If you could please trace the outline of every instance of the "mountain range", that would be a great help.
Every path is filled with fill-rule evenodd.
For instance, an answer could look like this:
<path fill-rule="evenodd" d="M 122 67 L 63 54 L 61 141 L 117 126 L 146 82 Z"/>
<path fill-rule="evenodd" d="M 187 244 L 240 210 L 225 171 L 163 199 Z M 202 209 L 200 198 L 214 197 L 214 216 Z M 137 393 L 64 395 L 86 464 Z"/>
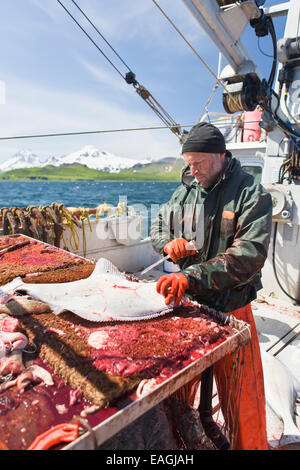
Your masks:
<path fill-rule="evenodd" d="M 117 156 L 111 153 L 98 150 L 97 148 L 91 145 L 88 145 L 77 151 L 60 157 L 52 156 L 43 161 L 39 156 L 28 150 L 21 150 L 12 156 L 12 157 L 0 164 L 0 173 L 25 168 L 39 168 L 51 166 L 56 167 L 67 165 L 79 164 L 91 169 L 112 173 L 118 173 L 122 170 L 130 169 L 137 165 L 146 165 L 151 163 L 151 160 L 139 160 Z"/>

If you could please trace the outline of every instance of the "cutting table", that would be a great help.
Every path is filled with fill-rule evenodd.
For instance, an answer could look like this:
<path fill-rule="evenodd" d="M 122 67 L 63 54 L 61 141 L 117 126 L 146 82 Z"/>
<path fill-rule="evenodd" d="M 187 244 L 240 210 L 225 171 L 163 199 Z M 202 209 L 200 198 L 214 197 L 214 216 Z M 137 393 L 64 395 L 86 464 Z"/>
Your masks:
<path fill-rule="evenodd" d="M 111 407 L 101 409 L 87 418 L 92 428 L 92 432 L 86 432 L 75 441 L 65 446 L 64 450 L 86 450 L 96 448 L 120 431 L 197 377 L 205 371 L 212 371 L 211 366 L 227 354 L 237 350 L 249 342 L 251 333 L 249 325 L 212 309 L 208 309 L 205 313 L 214 321 L 220 324 L 224 322 L 229 323 L 233 333 L 219 344 L 218 343 L 207 349 L 201 357 L 191 354 L 189 358 L 181 368 L 165 378 L 161 377 L 153 377 L 150 389 L 138 395 L 136 388 L 128 392 L 126 396 L 116 400 Z M 56 260 L 62 259 L 62 269 L 59 269 L 58 262 L 54 263 L 56 272 L 60 274 L 60 282 L 64 282 L 62 276 L 62 272 L 68 273 L 68 255 L 72 272 L 72 281 L 80 275 L 80 265 L 85 275 L 92 269 L 89 262 L 57 248 L 53 253 L 53 248 L 46 244 L 34 241 L 34 247 L 36 243 L 44 245 L 39 253 L 42 261 L 44 256 L 48 259 L 52 252 Z M 41 275 L 44 283 L 47 270 L 47 263 L 37 262 L 37 252 L 35 252 L 35 267 L 30 266 L 30 245 L 32 239 L 22 236 L 22 240 L 30 241 L 19 248 L 18 257 L 14 256 L 16 264 L 18 259 L 22 260 L 21 273 L 17 272 L 20 267 L 11 265 L 11 271 L 21 275 L 25 278 L 28 269 L 30 282 L 38 281 Z M 154 279 L 162 273 L 158 270 L 147 274 L 148 280 Z M 54 280 L 48 282 L 57 282 L 57 276 L 52 276 Z M 74 414 L 78 414 L 78 408 L 74 407 Z M 66 416 L 70 417 L 70 413 Z"/>

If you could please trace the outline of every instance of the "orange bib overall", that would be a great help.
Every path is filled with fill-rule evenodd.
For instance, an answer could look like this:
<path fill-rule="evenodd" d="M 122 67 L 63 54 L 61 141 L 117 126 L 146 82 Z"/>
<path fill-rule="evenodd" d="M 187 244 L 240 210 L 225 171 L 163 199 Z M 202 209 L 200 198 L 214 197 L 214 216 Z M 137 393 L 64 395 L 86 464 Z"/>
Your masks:
<path fill-rule="evenodd" d="M 250 303 L 244 307 L 230 312 L 236 319 L 250 323 L 251 331 L 251 342 L 245 346 L 245 351 L 243 369 L 243 378 L 238 409 L 236 403 L 230 403 L 235 394 L 231 393 L 230 388 L 230 376 L 233 366 L 233 361 L 230 354 L 223 358 L 214 365 L 215 376 L 221 408 L 226 422 L 228 423 L 230 429 L 237 428 L 237 435 L 233 444 L 233 448 L 237 450 L 266 450 L 268 447 L 267 440 L 264 387 L 263 373 L 258 338 Z M 234 416 L 229 410 L 237 410 L 237 416 Z"/>

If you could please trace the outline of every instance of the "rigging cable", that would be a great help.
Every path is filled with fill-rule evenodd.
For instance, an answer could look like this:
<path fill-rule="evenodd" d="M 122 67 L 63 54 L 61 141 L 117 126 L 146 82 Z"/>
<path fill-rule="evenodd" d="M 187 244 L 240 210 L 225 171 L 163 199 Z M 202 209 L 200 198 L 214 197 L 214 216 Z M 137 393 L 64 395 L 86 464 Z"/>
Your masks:
<path fill-rule="evenodd" d="M 152 130 L 165 129 L 170 129 L 172 126 L 155 126 L 151 127 L 132 128 L 112 129 L 105 130 L 85 131 L 55 133 L 43 134 L 30 135 L 8 136 L 0 137 L 0 141 L 5 140 L 25 139 L 32 138 L 56 137 L 64 136 L 87 135 L 92 134 L 115 133 L 119 132 L 140 131 Z M 194 124 L 189 125 L 185 125 L 184 127 L 190 127 L 190 128 L 194 126 Z"/>
<path fill-rule="evenodd" d="M 60 0 L 57 0 L 57 1 L 72 19 L 78 26 L 82 31 L 90 40 L 98 50 L 107 60 L 121 77 L 124 79 L 126 78 L 107 56 L 98 45 L 86 31 L 75 18 L 71 13 Z"/>
<path fill-rule="evenodd" d="M 210 67 L 198 53 L 187 39 L 165 12 L 159 5 L 156 1 L 157 0 L 152 0 L 152 1 L 172 26 L 181 37 L 192 50 L 198 58 L 207 69 L 213 76 L 216 80 L 228 94 L 234 102 L 236 102 L 236 104 L 239 108 L 239 103 L 237 103 L 236 100 L 235 96 L 230 93 L 223 82 L 220 80 Z"/>
<path fill-rule="evenodd" d="M 121 132 L 140 131 L 155 130 L 166 129 L 170 129 L 172 126 L 154 126 L 152 127 L 129 128 L 115 129 L 100 130 L 90 131 L 80 131 L 68 132 L 54 133 L 44 134 L 26 135 L 10 136 L 6 136 L 0 137 L 0 141 L 9 140 L 27 139 L 34 138 L 41 138 L 54 137 L 69 136 L 84 135 L 95 134 L 114 133 Z M 188 125 L 182 125 L 181 127 L 191 128 L 196 124 L 190 124 Z M 217 127 L 228 127 L 228 124 L 221 124 Z M 247 123 L 254 122 L 258 122 L 256 121 L 250 121 Z"/>
<path fill-rule="evenodd" d="M 107 60 L 117 72 L 128 84 L 132 84 L 139 95 L 165 124 L 169 127 L 171 131 L 181 139 L 181 130 L 179 125 L 175 121 L 144 86 L 140 85 L 138 81 L 135 79 L 135 75 L 115 50 L 104 37 L 99 30 L 74 0 L 72 0 L 73 3 L 106 43 L 113 51 L 126 67 L 127 67 L 129 71 L 125 76 L 121 72 L 102 50 L 96 42 L 92 38 L 62 2 L 61 0 L 57 0 L 57 1 L 71 18 L 99 51 Z"/>
<path fill-rule="evenodd" d="M 75 1 L 76 0 L 71 0 L 73 3 L 81 13 L 87 20 L 95 30 L 110 48 L 115 54 L 123 64 L 130 72 L 131 70 L 131 69 L 125 62 L 122 58 L 117 52 L 106 39 L 95 25 L 91 20 L 86 14 Z"/>

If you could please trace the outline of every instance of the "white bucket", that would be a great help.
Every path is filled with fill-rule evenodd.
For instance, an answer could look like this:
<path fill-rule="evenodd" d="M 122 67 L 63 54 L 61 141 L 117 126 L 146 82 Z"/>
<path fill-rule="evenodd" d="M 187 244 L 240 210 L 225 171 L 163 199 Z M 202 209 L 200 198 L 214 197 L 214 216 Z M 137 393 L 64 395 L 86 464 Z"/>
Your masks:
<path fill-rule="evenodd" d="M 179 266 L 176 264 L 172 262 L 165 260 L 164 259 L 163 266 L 163 271 L 167 273 L 179 272 L 181 271 Z"/>

